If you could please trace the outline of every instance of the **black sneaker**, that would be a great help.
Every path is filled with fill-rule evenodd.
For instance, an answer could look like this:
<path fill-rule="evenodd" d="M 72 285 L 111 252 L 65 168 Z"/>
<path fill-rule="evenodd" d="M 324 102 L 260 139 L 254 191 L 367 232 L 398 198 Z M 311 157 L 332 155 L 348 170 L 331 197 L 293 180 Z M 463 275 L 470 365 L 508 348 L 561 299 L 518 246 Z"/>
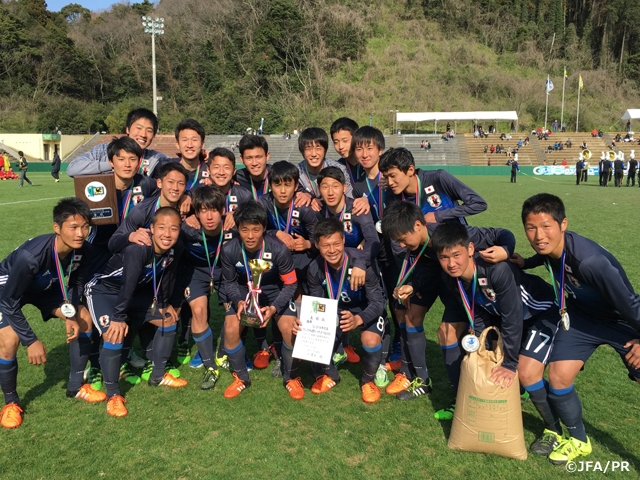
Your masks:
<path fill-rule="evenodd" d="M 535 454 L 543 456 L 548 456 L 559 444 L 562 440 L 562 436 L 551 430 L 545 429 L 542 436 L 533 442 L 530 447 L 530 451 Z"/>
<path fill-rule="evenodd" d="M 429 394 L 432 390 L 432 383 L 430 378 L 426 384 L 425 384 L 421 377 L 415 377 L 411 382 L 411 383 L 407 389 L 402 391 L 396 395 L 397 399 L 402 401 L 409 400 L 413 399 L 417 397 Z"/>
<path fill-rule="evenodd" d="M 200 384 L 200 389 L 205 390 L 209 390 L 214 388 L 219 378 L 219 374 L 218 370 L 212 367 L 208 367 L 204 372 L 204 376 Z"/>

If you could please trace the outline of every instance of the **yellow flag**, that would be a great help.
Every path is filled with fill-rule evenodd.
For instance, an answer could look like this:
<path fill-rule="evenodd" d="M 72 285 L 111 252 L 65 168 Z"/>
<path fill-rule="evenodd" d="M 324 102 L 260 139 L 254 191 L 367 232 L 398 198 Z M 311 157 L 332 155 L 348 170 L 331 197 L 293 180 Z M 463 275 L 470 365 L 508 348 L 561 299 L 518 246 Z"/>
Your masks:
<path fill-rule="evenodd" d="M 579 89 L 582 90 L 583 88 L 583 82 L 582 77 L 580 74 L 579 81 Z"/>
<path fill-rule="evenodd" d="M 567 71 L 565 66 L 564 71 L 564 77 L 565 79 L 569 77 L 568 76 Z"/>

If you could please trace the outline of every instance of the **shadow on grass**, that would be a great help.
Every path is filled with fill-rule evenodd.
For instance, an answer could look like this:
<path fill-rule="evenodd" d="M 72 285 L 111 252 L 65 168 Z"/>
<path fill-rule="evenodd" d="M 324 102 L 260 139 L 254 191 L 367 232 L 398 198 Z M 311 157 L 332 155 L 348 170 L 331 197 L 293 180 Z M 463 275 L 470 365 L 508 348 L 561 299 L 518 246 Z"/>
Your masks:
<path fill-rule="evenodd" d="M 58 346 L 47 352 L 47 362 L 44 366 L 45 377 L 43 382 L 30 388 L 21 399 L 22 406 L 26 408 L 31 401 L 43 395 L 48 391 L 62 383 L 62 388 L 66 389 L 69 372 L 69 348 L 67 344 L 63 344 Z M 25 361 L 20 366 L 20 368 L 38 368 L 30 365 Z"/>
<path fill-rule="evenodd" d="M 617 439 L 608 432 L 595 426 L 590 423 L 585 421 L 586 432 L 592 440 L 592 443 L 597 443 L 606 448 L 611 452 L 621 457 L 624 461 L 628 461 L 632 464 L 636 471 L 640 472 L 640 459 L 637 455 L 637 452 L 632 453 Z"/>

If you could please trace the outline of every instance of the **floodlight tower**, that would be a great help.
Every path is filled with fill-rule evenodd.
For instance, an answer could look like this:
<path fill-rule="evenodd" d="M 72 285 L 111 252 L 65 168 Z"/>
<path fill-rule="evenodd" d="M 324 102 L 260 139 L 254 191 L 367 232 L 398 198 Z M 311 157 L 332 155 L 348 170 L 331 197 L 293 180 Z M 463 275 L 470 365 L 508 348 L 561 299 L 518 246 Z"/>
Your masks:
<path fill-rule="evenodd" d="M 156 77 L 155 41 L 155 36 L 164 34 L 164 18 L 160 18 L 156 17 L 155 19 L 149 16 L 142 16 L 142 24 L 144 28 L 144 32 L 152 35 L 152 60 L 153 82 L 153 112 L 157 117 L 157 101 L 162 98 L 157 98 Z"/>

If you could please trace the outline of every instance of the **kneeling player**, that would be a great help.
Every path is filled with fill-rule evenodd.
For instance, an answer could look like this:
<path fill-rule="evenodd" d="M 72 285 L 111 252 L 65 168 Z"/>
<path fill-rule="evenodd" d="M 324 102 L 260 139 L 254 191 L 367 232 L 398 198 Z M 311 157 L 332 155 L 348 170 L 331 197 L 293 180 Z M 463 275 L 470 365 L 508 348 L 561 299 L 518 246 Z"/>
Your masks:
<path fill-rule="evenodd" d="M 258 202 L 250 201 L 239 206 L 234 213 L 235 220 L 240 238 L 233 239 L 223 246 L 221 256 L 222 273 L 224 285 L 224 299 L 226 308 L 224 330 L 224 346 L 233 372 L 234 380 L 224 393 L 225 398 L 234 398 L 251 385 L 245 361 L 246 350 L 240 336 L 244 327 L 240 322 L 241 315 L 246 306 L 250 287 L 258 297 L 260 306 L 259 317 L 264 328 L 271 319 L 278 322 L 278 327 L 283 335 L 283 381 L 292 398 L 301 399 L 305 395 L 300 378 L 293 378 L 298 364 L 292 359 L 292 330 L 296 320 L 295 313 L 289 310 L 289 302 L 293 299 L 297 286 L 296 274 L 291 253 L 283 243 L 273 236 L 265 234 L 267 223 L 267 212 Z M 249 260 L 262 260 L 269 263 L 269 269 L 262 274 L 260 285 L 253 285 Z"/>
<path fill-rule="evenodd" d="M 176 388 L 185 386 L 187 382 L 165 372 L 166 363 L 171 353 L 176 331 L 177 316 L 173 306 L 168 303 L 175 284 L 177 260 L 181 256 L 182 244 L 178 243 L 181 221 L 178 211 L 171 207 L 161 207 L 155 213 L 150 224 L 151 246 L 130 244 L 110 259 L 102 273 L 95 276 L 85 289 L 86 300 L 95 326 L 99 329 L 103 337 L 103 346 L 100 356 L 100 362 L 107 391 L 107 414 L 120 418 L 128 413 L 124 399 L 120 394 L 118 382 L 123 342 L 129 328 L 126 322 L 128 316 L 131 329 L 137 329 L 147 322 L 157 327 L 153 341 L 153 368 L 148 381 L 151 386 L 163 385 Z"/>
<path fill-rule="evenodd" d="M 17 365 L 16 354 L 20 343 L 27 347 L 28 362 L 37 366 L 47 362 L 45 346 L 36 336 L 22 312 L 22 307 L 29 303 L 39 309 L 44 320 L 55 317 L 65 320 L 70 353 L 71 370 L 66 396 L 80 398 L 90 402 L 100 402 L 105 400 L 104 394 L 83 383 L 84 368 L 88 360 L 90 348 L 91 326 L 89 313 L 79 302 L 84 282 L 84 274 L 90 263 L 86 238 L 89 232 L 91 214 L 87 205 L 77 198 L 65 198 L 58 203 L 53 211 L 53 233 L 32 238 L 15 250 L 0 263 L 0 385 L 4 394 L 5 405 L 0 412 L 0 424 L 6 428 L 16 428 L 22 424 L 22 410 L 16 389 L 17 381 Z"/>
<path fill-rule="evenodd" d="M 373 403 L 380 399 L 380 391 L 374 382 L 375 376 L 382 359 L 382 338 L 387 322 L 385 308 L 385 299 L 382 293 L 379 277 L 371 267 L 367 267 L 365 285 L 354 291 L 350 286 L 348 276 L 353 264 L 353 256 L 358 254 L 356 249 L 345 248 L 345 238 L 343 222 L 336 218 L 331 217 L 320 220 L 314 228 L 315 243 L 321 255 L 310 264 L 307 277 L 310 295 L 339 300 L 340 332 L 349 332 L 361 327 L 361 342 L 364 350 L 363 361 L 364 370 L 361 380 L 362 399 L 367 403 Z M 333 361 L 325 369 L 325 373 L 318 377 L 312 388 L 313 393 L 324 393 L 334 386 L 340 379 Z M 300 330 L 296 327 L 294 334 Z"/>

